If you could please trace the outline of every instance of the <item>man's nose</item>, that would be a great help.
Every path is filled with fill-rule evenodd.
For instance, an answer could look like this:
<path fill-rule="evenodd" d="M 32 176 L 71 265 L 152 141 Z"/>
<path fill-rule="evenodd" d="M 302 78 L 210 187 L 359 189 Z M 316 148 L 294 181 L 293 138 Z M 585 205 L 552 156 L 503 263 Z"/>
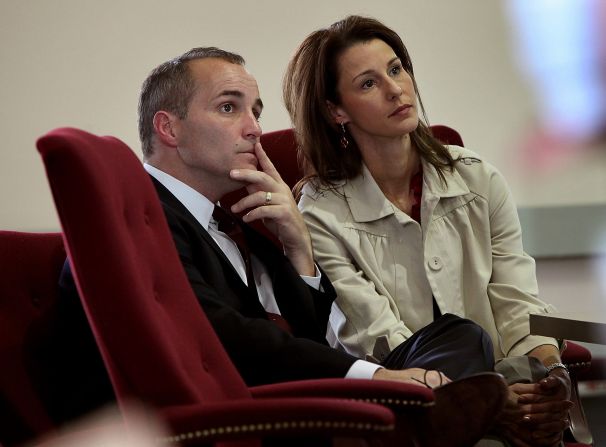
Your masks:
<path fill-rule="evenodd" d="M 262 130 L 257 117 L 252 113 L 248 115 L 244 130 L 245 137 L 255 139 L 259 139 L 262 133 Z"/>

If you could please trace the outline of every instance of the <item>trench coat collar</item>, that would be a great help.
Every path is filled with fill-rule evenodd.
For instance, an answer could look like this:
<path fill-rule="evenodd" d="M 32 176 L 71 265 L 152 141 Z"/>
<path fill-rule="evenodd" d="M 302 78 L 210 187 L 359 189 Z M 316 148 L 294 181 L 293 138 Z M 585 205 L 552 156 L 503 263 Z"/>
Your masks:
<path fill-rule="evenodd" d="M 395 207 L 384 195 L 365 164 L 362 164 L 362 172 L 356 177 L 347 182 L 343 186 L 343 191 L 351 211 L 353 219 L 358 222 L 370 222 L 375 221 L 395 213 Z M 443 171 L 446 179 L 446 184 L 441 180 L 435 167 L 422 159 L 423 179 L 423 201 L 432 198 L 432 200 L 459 196 L 469 193 L 469 189 L 457 169 Z M 450 150 L 455 160 L 455 167 L 461 154 L 457 149 L 451 146 Z"/>

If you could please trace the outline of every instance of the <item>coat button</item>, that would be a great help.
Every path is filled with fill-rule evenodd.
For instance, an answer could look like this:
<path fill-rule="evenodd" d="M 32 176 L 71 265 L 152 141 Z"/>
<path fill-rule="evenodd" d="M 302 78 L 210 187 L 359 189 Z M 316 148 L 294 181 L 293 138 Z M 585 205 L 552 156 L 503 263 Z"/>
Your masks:
<path fill-rule="evenodd" d="M 442 262 L 440 258 L 436 256 L 433 256 L 428 262 L 429 266 L 432 270 L 437 271 L 441 270 L 442 266 Z"/>

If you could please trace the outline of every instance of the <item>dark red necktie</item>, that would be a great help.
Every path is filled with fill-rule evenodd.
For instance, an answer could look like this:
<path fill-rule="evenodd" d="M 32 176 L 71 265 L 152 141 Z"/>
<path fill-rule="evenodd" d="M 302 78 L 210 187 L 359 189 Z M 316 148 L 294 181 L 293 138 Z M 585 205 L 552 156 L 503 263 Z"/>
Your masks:
<path fill-rule="evenodd" d="M 217 229 L 229 236 L 237 246 L 241 254 L 245 264 L 246 274 L 248 286 L 254 296 L 258 298 L 251 262 L 250 251 L 241 227 L 235 216 L 218 206 L 214 206 L 213 217 L 217 222 Z M 285 331 L 292 333 L 292 329 L 286 320 L 280 315 L 267 312 L 267 317 Z"/>
<path fill-rule="evenodd" d="M 256 288 L 251 264 L 249 248 L 242 230 L 235 217 L 219 206 L 215 206 L 213 213 L 213 217 L 217 222 L 218 226 L 218 230 L 229 236 L 237 246 L 244 260 L 248 287 L 255 291 L 256 295 Z"/>

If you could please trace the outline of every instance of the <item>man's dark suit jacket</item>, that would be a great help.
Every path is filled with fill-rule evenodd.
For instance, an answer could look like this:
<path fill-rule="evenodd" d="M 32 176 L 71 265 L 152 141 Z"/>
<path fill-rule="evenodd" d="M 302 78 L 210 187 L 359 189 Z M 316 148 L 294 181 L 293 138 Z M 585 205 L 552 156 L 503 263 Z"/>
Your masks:
<path fill-rule="evenodd" d="M 308 286 L 300 277 L 291 264 L 271 241 L 243 223 L 243 228 L 250 250 L 266 267 L 271 277 L 278 306 L 293 330 L 293 335 L 286 333 L 269 320 L 255 293 L 249 290 L 210 235 L 166 188 L 152 178 L 160 199 L 180 257 L 195 294 L 233 362 L 248 385 L 253 385 L 291 380 L 326 377 L 343 377 L 356 359 L 348 354 L 328 347 L 325 338 L 328 315 L 335 296 L 334 289 L 323 274 L 323 293 Z M 69 262 L 66 261 L 59 282 L 60 296 L 56 329 L 47 341 L 48 346 L 42 350 L 42 369 L 54 385 L 44 398 L 51 414 L 58 423 L 67 421 L 115 400 L 110 382 L 80 302 Z"/>
<path fill-rule="evenodd" d="M 247 287 L 226 257 L 209 234 L 183 205 L 162 185 L 152 178 L 161 202 L 181 260 L 196 296 L 233 362 L 248 385 L 253 385 L 291 380 L 326 377 L 343 377 L 356 359 L 348 354 L 328 347 L 325 338 L 330 308 L 335 297 L 334 289 L 326 277 L 322 276 L 322 293 L 308 286 L 280 250 L 269 240 L 244 223 L 242 227 L 249 249 L 265 266 L 271 278 L 277 303 L 282 315 L 290 324 L 293 334 L 286 333 L 266 318 L 266 313 L 254 292 Z"/>

